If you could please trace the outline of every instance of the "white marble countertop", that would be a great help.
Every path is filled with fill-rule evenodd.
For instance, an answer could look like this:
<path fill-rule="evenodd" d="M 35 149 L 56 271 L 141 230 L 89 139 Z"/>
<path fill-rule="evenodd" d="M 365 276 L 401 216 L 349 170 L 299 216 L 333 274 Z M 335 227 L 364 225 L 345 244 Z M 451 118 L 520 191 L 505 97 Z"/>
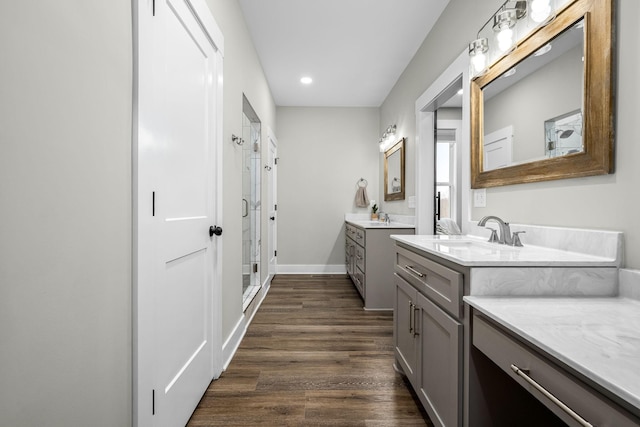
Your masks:
<path fill-rule="evenodd" d="M 355 226 L 362 228 L 368 229 L 372 228 L 379 229 L 414 229 L 416 225 L 392 221 L 388 224 L 382 221 L 360 220 L 346 220 L 346 222 Z"/>
<path fill-rule="evenodd" d="M 391 238 L 412 247 L 440 257 L 464 266 L 503 266 L 507 267 L 526 266 L 535 266 L 598 267 L 609 266 L 614 267 L 618 264 L 616 259 L 557 249 L 528 245 L 521 247 L 515 247 L 487 242 L 486 239 L 473 236 L 463 235 L 392 235 Z"/>
<path fill-rule="evenodd" d="M 528 341 L 553 357 L 569 366 L 625 401 L 640 411 L 640 301 L 621 297 L 605 298 L 541 298 L 475 297 L 465 296 L 464 301 L 499 324 Z"/>

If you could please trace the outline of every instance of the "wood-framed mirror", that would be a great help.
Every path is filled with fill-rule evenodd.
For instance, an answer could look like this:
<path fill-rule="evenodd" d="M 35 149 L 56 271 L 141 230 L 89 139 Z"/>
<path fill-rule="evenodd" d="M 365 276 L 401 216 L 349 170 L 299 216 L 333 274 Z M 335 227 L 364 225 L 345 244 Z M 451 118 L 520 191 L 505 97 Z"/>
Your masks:
<path fill-rule="evenodd" d="M 405 152 L 404 150 L 405 138 L 403 138 L 383 153 L 385 157 L 384 164 L 384 200 L 388 201 L 405 200 Z"/>
<path fill-rule="evenodd" d="M 553 21 L 531 33 L 517 48 L 494 64 L 487 73 L 471 81 L 471 188 L 482 188 L 613 173 L 614 119 L 613 32 L 613 0 L 572 0 L 560 10 Z M 548 57 L 546 64 L 529 66 L 543 56 Z M 518 79 L 511 78 L 519 74 L 525 76 Z M 555 49 L 554 55 L 544 54 Z M 509 85 L 508 79 L 518 82 Z M 533 86 L 533 80 L 538 81 L 538 86 Z"/>

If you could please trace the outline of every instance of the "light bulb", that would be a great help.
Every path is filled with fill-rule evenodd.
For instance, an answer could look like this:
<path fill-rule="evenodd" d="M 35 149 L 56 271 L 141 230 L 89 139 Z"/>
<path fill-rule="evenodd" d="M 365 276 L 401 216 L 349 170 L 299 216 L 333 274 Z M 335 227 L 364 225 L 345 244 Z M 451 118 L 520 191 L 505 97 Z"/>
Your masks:
<path fill-rule="evenodd" d="M 487 58 L 485 54 L 488 50 L 489 47 L 487 38 L 480 38 L 475 40 L 469 44 L 469 52 L 470 60 L 473 70 L 473 74 L 476 75 L 482 74 L 486 70 L 487 64 Z"/>
<path fill-rule="evenodd" d="M 550 17 L 551 13 L 551 9 L 550 0 L 532 0 L 530 7 L 531 8 L 530 15 L 532 20 L 537 23 L 541 23 L 545 21 Z"/>
<path fill-rule="evenodd" d="M 500 31 L 497 35 L 498 47 L 501 52 L 505 52 L 509 50 L 512 46 L 513 42 L 513 30 L 507 27 L 500 30 Z"/>
<path fill-rule="evenodd" d="M 471 58 L 471 62 L 473 66 L 473 68 L 476 73 L 480 73 L 481 72 L 485 69 L 486 65 L 486 56 L 483 52 L 478 52 Z"/>

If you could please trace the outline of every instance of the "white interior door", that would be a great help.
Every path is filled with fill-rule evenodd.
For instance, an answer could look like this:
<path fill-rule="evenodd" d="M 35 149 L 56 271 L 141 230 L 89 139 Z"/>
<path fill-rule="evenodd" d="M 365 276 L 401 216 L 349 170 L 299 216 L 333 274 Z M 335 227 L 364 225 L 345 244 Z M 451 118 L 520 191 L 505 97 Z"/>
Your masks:
<path fill-rule="evenodd" d="M 269 149 L 268 160 L 268 197 L 269 205 L 268 248 L 269 254 L 268 258 L 269 270 L 269 275 L 275 275 L 277 266 L 277 182 L 277 142 L 275 137 L 270 130 L 268 134 Z"/>
<path fill-rule="evenodd" d="M 508 166 L 512 164 L 512 148 L 513 130 L 511 125 L 491 133 L 484 136 L 483 143 L 483 151 L 484 155 L 483 164 L 483 170 L 488 171 Z"/>
<path fill-rule="evenodd" d="M 221 54 L 206 27 L 214 20 L 201 0 L 156 0 L 150 17 L 141 18 L 140 31 L 148 29 L 144 36 L 139 33 L 139 99 L 137 193 L 138 246 L 136 368 L 136 425 L 141 426 L 185 426 L 210 382 L 219 372 L 221 363 L 219 279 L 220 239 L 219 218 L 219 143 Z"/>

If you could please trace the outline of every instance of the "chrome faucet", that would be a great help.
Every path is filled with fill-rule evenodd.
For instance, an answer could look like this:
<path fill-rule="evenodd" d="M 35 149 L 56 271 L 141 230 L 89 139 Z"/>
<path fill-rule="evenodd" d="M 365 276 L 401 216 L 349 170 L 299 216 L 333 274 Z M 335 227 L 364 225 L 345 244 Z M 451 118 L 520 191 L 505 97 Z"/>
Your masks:
<path fill-rule="evenodd" d="M 390 218 L 388 214 L 386 213 L 382 214 L 384 215 L 384 221 L 386 225 L 390 225 Z"/>
<path fill-rule="evenodd" d="M 504 222 L 503 220 L 496 216 L 485 216 L 478 222 L 478 226 L 484 227 L 487 222 L 492 220 L 496 222 L 499 226 L 500 230 L 500 234 L 498 239 L 498 243 L 502 244 L 513 245 L 513 239 L 511 233 L 510 227 L 508 222 Z M 493 238 L 493 232 L 492 235 Z"/>

